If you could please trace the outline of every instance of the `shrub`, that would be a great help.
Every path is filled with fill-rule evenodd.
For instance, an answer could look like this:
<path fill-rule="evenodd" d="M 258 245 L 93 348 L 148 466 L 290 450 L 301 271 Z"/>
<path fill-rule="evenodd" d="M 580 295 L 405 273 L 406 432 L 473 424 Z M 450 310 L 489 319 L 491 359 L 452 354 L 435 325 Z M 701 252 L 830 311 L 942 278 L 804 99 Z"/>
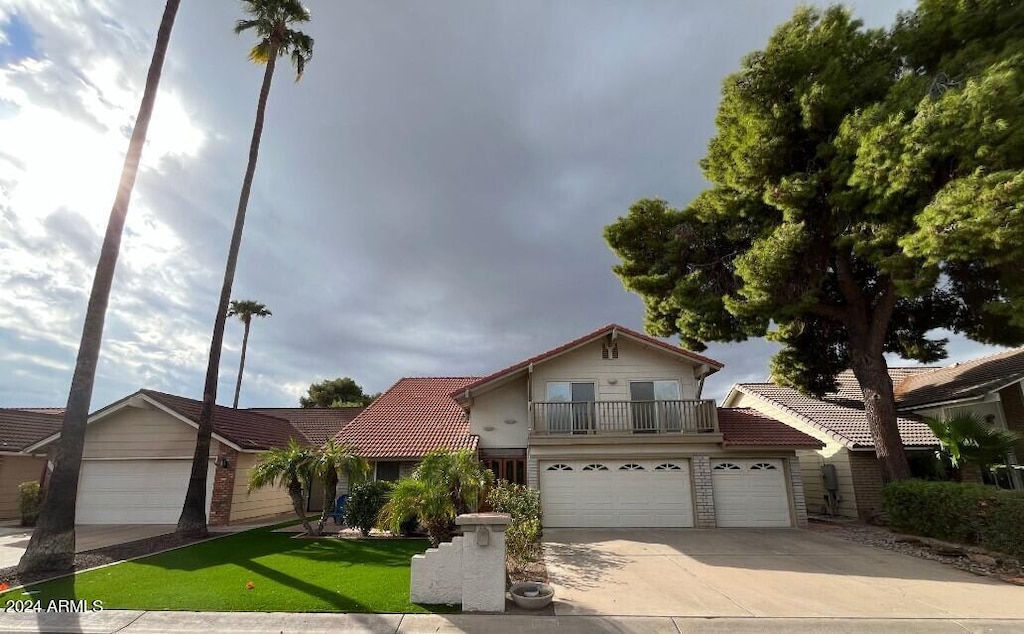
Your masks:
<path fill-rule="evenodd" d="M 909 480 L 888 484 L 882 489 L 883 506 L 888 514 L 890 525 L 897 530 L 929 537 L 970 544 L 978 544 L 993 550 L 1016 556 L 1024 556 L 1024 492 L 1002 490 L 985 485 L 950 482 L 929 482 Z"/>
<path fill-rule="evenodd" d="M 539 491 L 527 487 L 502 480 L 489 492 L 488 501 L 495 512 L 510 513 L 511 522 L 505 534 L 508 566 L 514 572 L 521 571 L 530 563 L 537 560 L 540 554 L 540 541 L 542 536 L 541 519 L 541 504 Z"/>
<path fill-rule="evenodd" d="M 19 493 L 19 510 L 21 517 L 21 522 L 22 526 L 34 526 L 38 517 L 41 501 L 41 492 L 38 480 L 21 483 L 18 487 Z"/>
<path fill-rule="evenodd" d="M 381 510 L 384 506 L 392 489 L 392 483 L 384 481 L 372 481 L 354 484 L 350 487 L 350 491 L 345 508 L 345 521 L 347 525 L 359 529 L 364 536 L 368 536 L 371 529 L 377 525 L 377 519 Z"/>

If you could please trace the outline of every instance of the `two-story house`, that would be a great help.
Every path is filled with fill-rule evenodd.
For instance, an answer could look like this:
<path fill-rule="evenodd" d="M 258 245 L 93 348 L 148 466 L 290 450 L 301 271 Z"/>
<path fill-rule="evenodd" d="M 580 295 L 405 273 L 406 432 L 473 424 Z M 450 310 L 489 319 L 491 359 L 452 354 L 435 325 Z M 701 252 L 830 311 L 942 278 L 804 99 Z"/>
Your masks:
<path fill-rule="evenodd" d="M 717 361 L 614 324 L 481 378 L 402 379 L 340 432 L 337 440 L 354 445 L 391 478 L 409 471 L 419 456 L 436 446 L 475 449 L 497 477 L 526 484 L 541 491 L 545 527 L 649 527 L 794 526 L 805 522 L 802 486 L 794 451 L 821 447 L 820 441 L 749 409 L 717 409 L 714 401 L 700 398 L 704 380 L 723 366 Z"/>

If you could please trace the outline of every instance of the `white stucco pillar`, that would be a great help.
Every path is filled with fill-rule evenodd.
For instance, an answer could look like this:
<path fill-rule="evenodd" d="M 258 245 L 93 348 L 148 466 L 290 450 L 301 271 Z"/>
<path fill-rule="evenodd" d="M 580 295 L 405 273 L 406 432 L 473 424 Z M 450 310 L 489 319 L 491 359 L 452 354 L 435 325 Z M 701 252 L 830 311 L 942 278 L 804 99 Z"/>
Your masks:
<path fill-rule="evenodd" d="M 510 515 L 502 513 L 477 513 L 460 515 L 456 519 L 456 524 L 463 529 L 462 586 L 462 607 L 464 611 L 504 612 L 505 607 L 506 560 L 505 541 L 505 531 L 511 520 Z"/>

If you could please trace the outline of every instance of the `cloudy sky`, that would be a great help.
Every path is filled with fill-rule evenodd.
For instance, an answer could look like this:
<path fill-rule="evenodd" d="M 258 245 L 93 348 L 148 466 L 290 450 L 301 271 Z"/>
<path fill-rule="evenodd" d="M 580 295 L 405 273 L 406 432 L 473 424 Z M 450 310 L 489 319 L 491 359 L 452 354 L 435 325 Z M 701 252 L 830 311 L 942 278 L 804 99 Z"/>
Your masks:
<path fill-rule="evenodd" d="M 370 391 L 384 390 L 401 376 L 485 374 L 610 322 L 641 328 L 642 302 L 622 289 L 601 231 L 640 197 L 662 197 L 682 207 L 704 186 L 697 164 L 712 133 L 721 79 L 793 12 L 796 1 L 454 1 L 310 0 L 315 56 L 299 84 L 281 65 L 272 92 L 233 296 L 267 303 L 274 317 L 253 324 L 242 405 L 293 405 L 311 381 L 348 374 Z M 65 403 L 92 275 L 163 6 L 159 0 L 0 0 L 0 392 L 0 406 L 56 406 Z M 241 6 L 232 0 L 184 0 L 175 26 L 114 283 L 93 403 L 95 409 L 143 386 L 199 398 L 212 325 L 262 71 L 245 59 L 252 40 L 230 33 Z M 753 342 L 710 346 L 708 353 L 727 366 L 706 384 L 707 395 L 720 398 L 734 381 L 764 380 L 771 345 Z M 243 330 L 233 321 L 226 334 L 219 401 L 229 404 Z M 859 0 L 854 10 L 871 25 L 886 25 L 910 0 Z M 986 348 L 955 339 L 950 360 L 980 355 Z"/>

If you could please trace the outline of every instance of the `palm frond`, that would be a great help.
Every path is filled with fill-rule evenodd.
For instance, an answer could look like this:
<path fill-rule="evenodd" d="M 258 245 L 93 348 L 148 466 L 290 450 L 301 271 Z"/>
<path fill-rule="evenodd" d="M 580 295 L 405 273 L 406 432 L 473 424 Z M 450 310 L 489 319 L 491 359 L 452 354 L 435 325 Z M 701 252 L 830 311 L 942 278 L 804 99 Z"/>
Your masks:
<path fill-rule="evenodd" d="M 239 19 L 236 23 L 233 29 L 235 34 L 240 34 L 245 31 L 255 28 L 258 30 L 262 23 L 257 20 L 253 20 Z"/>

